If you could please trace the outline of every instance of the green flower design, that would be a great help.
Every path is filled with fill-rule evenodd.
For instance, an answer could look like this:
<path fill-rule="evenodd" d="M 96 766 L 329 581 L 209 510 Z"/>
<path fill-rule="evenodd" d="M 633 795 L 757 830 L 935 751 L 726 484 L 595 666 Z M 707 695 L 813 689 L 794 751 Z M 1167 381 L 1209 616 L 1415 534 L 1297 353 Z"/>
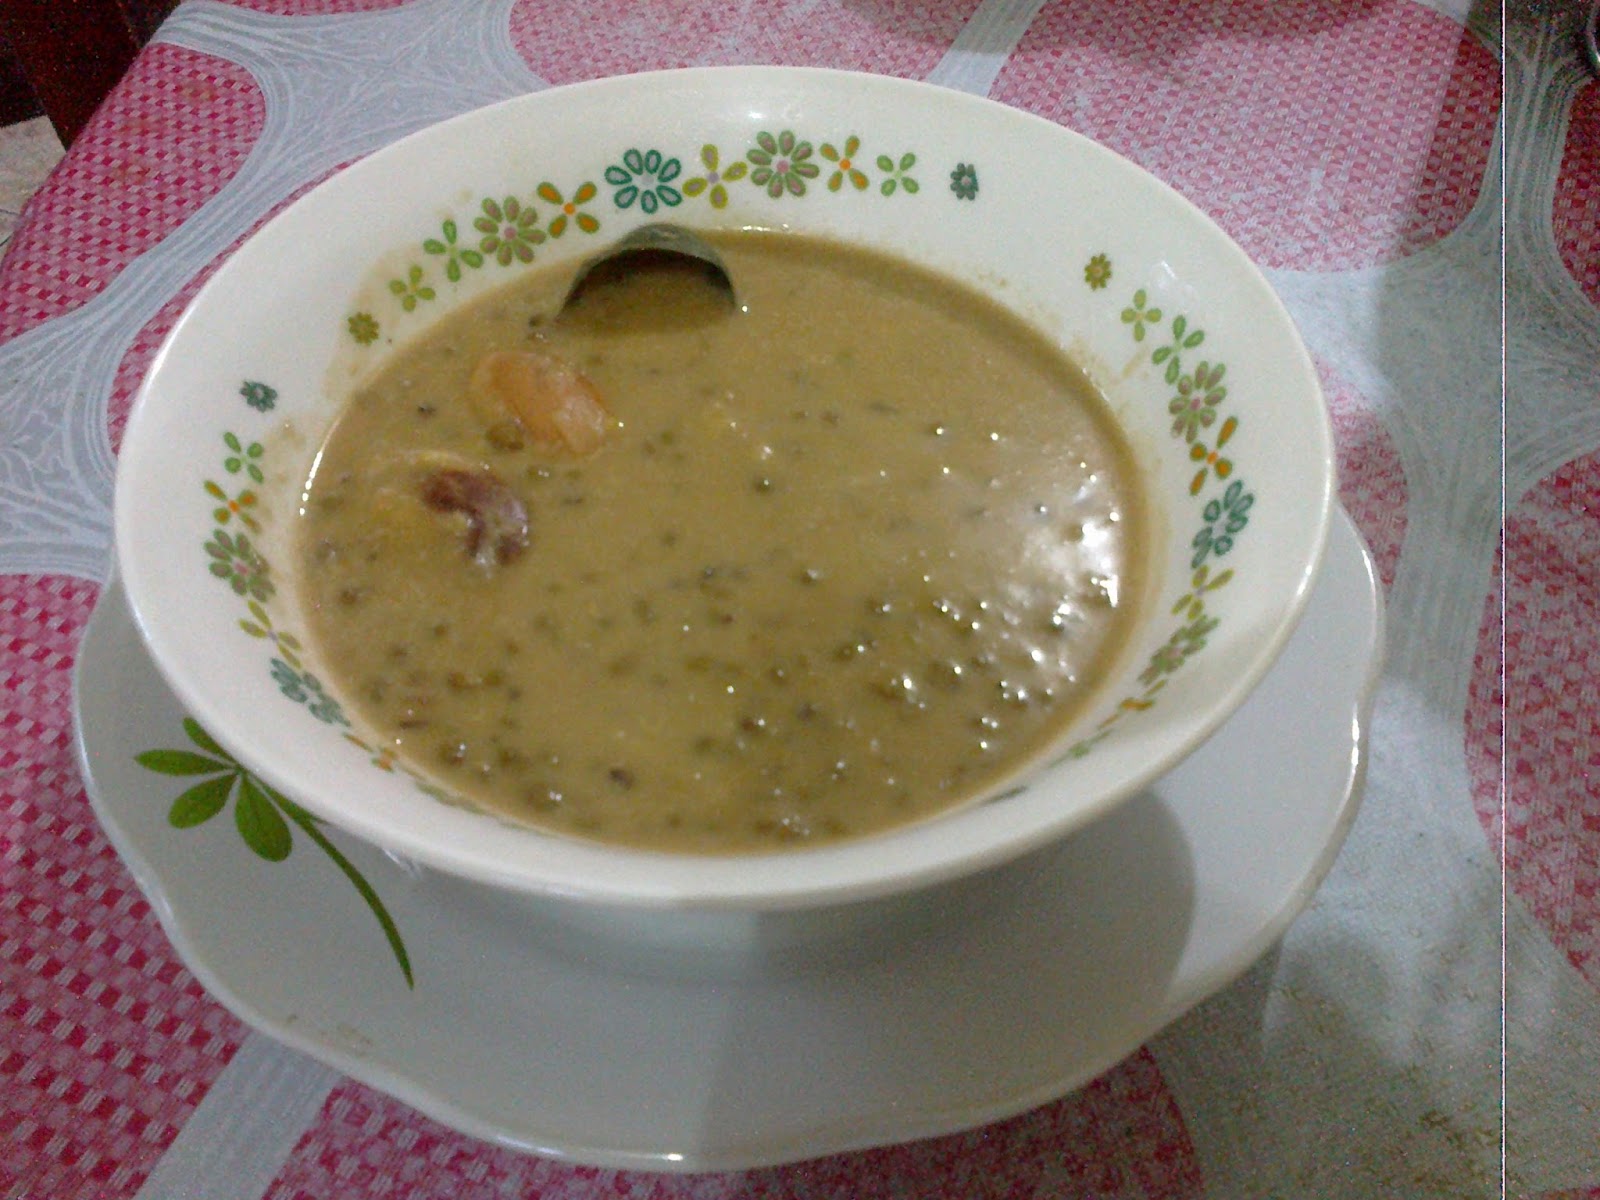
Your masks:
<path fill-rule="evenodd" d="M 1185 648 L 1185 658 L 1190 657 L 1205 647 L 1207 636 L 1219 626 L 1219 620 L 1206 616 L 1200 616 L 1190 621 L 1174 633 L 1173 640 Z"/>
<path fill-rule="evenodd" d="M 1121 321 L 1131 326 L 1132 336 L 1136 342 L 1144 339 L 1147 326 L 1159 325 L 1163 318 L 1161 310 L 1156 307 L 1147 307 L 1147 292 L 1141 288 L 1134 293 L 1131 306 L 1123 309 L 1121 313 Z"/>
<path fill-rule="evenodd" d="M 353 339 L 358 343 L 364 345 L 370 344 L 378 338 L 380 331 L 378 322 L 367 312 L 359 312 L 348 316 L 347 321 L 347 329 Z"/>
<path fill-rule="evenodd" d="M 1170 328 L 1172 339 L 1171 344 L 1157 348 L 1151 355 L 1151 361 L 1156 365 L 1166 364 L 1165 379 L 1168 384 L 1176 384 L 1181 375 L 1180 352 L 1200 345 L 1204 339 L 1204 332 L 1198 329 L 1189 330 L 1185 316 L 1179 315 L 1173 319 Z"/>
<path fill-rule="evenodd" d="M 654 214 L 660 206 L 675 207 L 682 202 L 683 194 L 669 184 L 681 174 L 681 164 L 678 158 L 664 158 L 657 149 L 642 153 L 637 148 L 624 152 L 622 164 L 608 167 L 604 173 L 606 181 L 619 189 L 613 193 L 613 200 L 618 208 L 627 209 L 637 201 L 643 213 Z"/>
<path fill-rule="evenodd" d="M 877 160 L 877 166 L 887 175 L 880 185 L 880 193 L 886 197 L 892 196 L 898 190 L 902 190 L 907 194 L 915 194 L 921 189 L 918 181 L 907 173 L 916 165 L 916 154 L 908 151 L 901 156 L 898 162 L 887 155 L 880 155 Z"/>
<path fill-rule="evenodd" d="M 685 182 L 683 189 L 685 196 L 696 197 L 705 194 L 713 207 L 720 210 L 727 205 L 728 195 L 725 184 L 744 178 L 748 171 L 748 164 L 741 159 L 730 164 L 725 172 L 719 169 L 720 156 L 717 147 L 711 144 L 706 144 L 701 147 L 700 158 L 705 173 Z"/>
<path fill-rule="evenodd" d="M 388 290 L 398 298 L 404 311 L 409 312 L 414 311 L 419 302 L 436 299 L 436 290 L 424 283 L 424 270 L 422 266 L 414 264 L 408 270 L 404 279 L 395 279 L 388 282 Z"/>
<path fill-rule="evenodd" d="M 978 173 L 975 165 L 959 162 L 950 174 L 950 188 L 958 200 L 975 200 L 979 191 Z"/>
<path fill-rule="evenodd" d="M 1211 567 L 1203 565 L 1194 570 L 1190 591 L 1180 598 L 1171 609 L 1172 615 L 1181 615 L 1187 620 L 1192 620 L 1200 616 L 1204 609 L 1204 596 L 1208 593 L 1224 586 L 1232 580 L 1234 572 L 1230 569 L 1224 570 L 1214 576 L 1211 575 Z"/>
<path fill-rule="evenodd" d="M 264 456 L 264 448 L 260 443 L 252 442 L 246 447 L 232 431 L 223 434 L 223 440 L 227 448 L 232 452 L 224 461 L 224 469 L 231 474 L 237 474 L 243 471 L 257 484 L 264 482 L 264 474 L 257 462 Z"/>
<path fill-rule="evenodd" d="M 1176 671 L 1182 664 L 1186 656 L 1181 645 L 1172 640 L 1155 649 L 1146 668 L 1139 677 L 1142 682 L 1152 683 L 1158 676 Z"/>
<path fill-rule="evenodd" d="M 228 582 L 235 594 L 264 602 L 274 594 L 275 588 L 271 581 L 268 564 L 261 557 L 245 534 L 232 535 L 218 528 L 204 548 L 212 560 L 208 565 L 213 575 Z"/>
<path fill-rule="evenodd" d="M 264 413 L 271 410 L 275 404 L 277 393 L 275 389 L 263 383 L 252 381 L 245 381 L 238 392 L 250 407 Z"/>
<path fill-rule="evenodd" d="M 1110 727 L 1124 716 L 1153 707 L 1174 672 L 1204 648 L 1220 621 L 1207 613 L 1208 595 L 1235 580 L 1234 569 L 1215 570 L 1216 562 L 1232 550 L 1240 533 L 1247 527 L 1255 498 L 1234 475 L 1235 465 L 1226 452 L 1241 423 L 1235 415 L 1216 422 L 1228 393 L 1225 365 L 1204 360 L 1185 372 L 1184 359 L 1205 341 L 1207 335 L 1184 315 L 1177 315 L 1166 326 L 1165 343 L 1151 351 L 1149 361 L 1172 387 L 1167 410 L 1173 420 L 1172 434 L 1187 442 L 1187 458 L 1197 466 L 1188 490 L 1198 498 L 1212 477 L 1225 486 L 1202 507 L 1203 524 L 1191 540 L 1190 588 L 1171 605 L 1171 614 L 1182 622 L 1164 643 L 1155 649 L 1137 677 L 1143 692 L 1124 696 L 1097 727 L 1097 733 L 1072 745 L 1064 755 L 1079 758 L 1091 752 Z M 1165 317 L 1143 286 L 1134 291 L 1130 303 L 1119 312 L 1135 343 L 1163 327 Z M 1084 281 L 1092 291 L 1106 288 L 1114 274 L 1109 255 L 1097 252 L 1084 264 Z M 1216 425 L 1214 440 L 1201 440 Z"/>
<path fill-rule="evenodd" d="M 268 613 L 260 603 L 253 600 L 247 605 L 254 621 L 241 619 L 238 626 L 249 636 L 265 640 L 275 646 L 286 665 L 297 672 L 302 666 L 299 656 L 303 645 L 292 635 L 275 629 Z"/>
<path fill-rule="evenodd" d="M 860 140 L 858 136 L 852 135 L 845 140 L 842 150 L 836 148 L 830 143 L 824 143 L 820 148 L 821 157 L 836 165 L 828 179 L 827 186 L 830 191 L 839 192 L 847 181 L 857 190 L 865 190 L 869 182 L 867 177 L 855 164 L 854 160 L 860 149 Z"/>
<path fill-rule="evenodd" d="M 765 188 L 769 196 L 776 199 L 788 194 L 801 197 L 806 191 L 806 181 L 820 176 L 820 167 L 809 160 L 814 152 L 810 141 L 799 141 L 792 131 L 785 130 L 775 137 L 765 130 L 756 135 L 757 146 L 747 152 L 746 158 L 752 165 L 750 181 L 757 186 Z"/>
<path fill-rule="evenodd" d="M 205 480 L 202 487 L 218 504 L 211 514 L 218 525 L 226 525 L 235 518 L 250 531 L 258 532 L 260 527 L 252 512 L 260 500 L 253 489 L 246 488 L 231 498 L 221 486 L 210 480 Z M 264 449 L 259 442 L 245 446 L 232 431 L 223 433 L 224 446 L 231 452 L 223 461 L 224 469 L 230 474 L 244 474 L 258 484 L 264 481 L 264 473 L 256 462 L 264 455 Z"/>
<path fill-rule="evenodd" d="M 454 219 L 445 219 L 441 227 L 442 238 L 427 238 L 422 244 L 425 252 L 443 258 L 445 275 L 450 282 L 459 282 L 463 275 L 462 265 L 474 269 L 482 268 L 485 260 L 484 253 L 458 243 L 459 231 Z"/>
<path fill-rule="evenodd" d="M 325 692 L 319 680 L 313 675 L 278 658 L 271 660 L 271 673 L 281 692 L 292 701 L 306 704 L 313 716 L 327 724 L 348 726 L 349 722 L 343 713 L 339 702 Z"/>
<path fill-rule="evenodd" d="M 548 228 L 550 238 L 560 238 L 571 223 L 581 231 L 590 235 L 600 229 L 600 222 L 591 214 L 579 211 L 580 206 L 589 203 L 598 193 L 598 189 L 594 183 L 586 181 L 577 188 L 570 200 L 566 199 L 561 191 L 550 182 L 540 183 L 536 193 L 548 203 L 555 205 L 559 210 L 558 214 L 551 222 Z"/>
<path fill-rule="evenodd" d="M 504 267 L 516 262 L 529 263 L 534 258 L 534 247 L 545 240 L 545 235 L 537 226 L 537 213 L 532 207 L 523 205 L 517 198 L 508 196 L 502 202 L 486 197 L 481 203 L 481 215 L 474 219 L 472 227 L 482 235 L 478 247 L 482 254 L 493 259 Z"/>
<path fill-rule="evenodd" d="M 1223 556 L 1233 548 L 1235 536 L 1248 525 L 1248 514 L 1254 502 L 1254 494 L 1245 492 L 1241 481 L 1236 480 L 1227 486 L 1222 498 L 1215 498 L 1208 502 L 1202 513 L 1205 524 L 1190 542 L 1195 551 L 1190 567 L 1199 568 L 1208 555 Z"/>
<path fill-rule="evenodd" d="M 184 717 L 183 728 L 194 749 L 149 750 L 136 756 L 135 761 L 147 769 L 166 776 L 200 779 L 177 796 L 169 809 L 168 822 L 175 829 L 190 829 L 213 819 L 233 800 L 235 826 L 247 848 L 271 864 L 286 860 L 294 848 L 291 823 L 317 845 L 349 880 L 375 917 L 409 988 L 415 984 L 407 950 L 395 922 L 368 881 L 322 831 L 320 820 L 248 772 L 192 718 Z"/>
<path fill-rule="evenodd" d="M 251 511 L 258 503 L 258 495 L 248 488 L 232 498 L 216 483 L 208 480 L 203 483 L 204 491 L 219 503 L 211 514 L 219 525 L 225 525 L 235 518 L 246 528 L 254 532 L 259 532 L 259 525 Z"/>
<path fill-rule="evenodd" d="M 1205 647 L 1207 636 L 1219 625 L 1216 619 L 1201 615 L 1175 631 L 1167 642 L 1153 651 L 1148 664 L 1138 677 L 1141 682 L 1150 685 L 1156 683 L 1160 676 L 1173 674 L 1186 660 Z"/>
<path fill-rule="evenodd" d="M 1230 416 L 1223 423 L 1218 432 L 1214 445 L 1209 448 L 1202 442 L 1197 441 L 1191 445 L 1189 456 L 1192 461 L 1202 464 L 1191 481 L 1190 488 L 1191 495 L 1198 495 L 1204 485 L 1209 474 L 1213 472 L 1219 480 L 1228 478 L 1234 468 L 1231 460 L 1221 454 L 1221 450 L 1232 438 L 1238 427 L 1238 419 Z"/>
<path fill-rule="evenodd" d="M 1201 429 L 1210 426 L 1215 419 L 1217 407 L 1226 396 L 1226 388 L 1220 384 L 1226 369 L 1223 364 L 1212 365 L 1202 361 L 1192 374 L 1180 378 L 1177 385 L 1177 394 L 1169 403 L 1169 412 L 1175 419 L 1172 428 L 1173 436 L 1183 436 L 1186 442 L 1193 442 Z"/>
<path fill-rule="evenodd" d="M 1086 757 L 1103 739 L 1109 735 L 1109 730 L 1102 730 L 1092 735 L 1074 743 L 1062 754 L 1062 760 L 1076 760 Z"/>

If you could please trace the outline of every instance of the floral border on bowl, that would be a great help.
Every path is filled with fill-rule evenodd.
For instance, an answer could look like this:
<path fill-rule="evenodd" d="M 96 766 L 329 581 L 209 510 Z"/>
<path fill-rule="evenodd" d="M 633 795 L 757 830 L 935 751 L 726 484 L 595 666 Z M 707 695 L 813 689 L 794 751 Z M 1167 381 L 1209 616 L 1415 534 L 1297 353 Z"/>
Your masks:
<path fill-rule="evenodd" d="M 732 189 L 749 186 L 765 194 L 770 202 L 792 202 L 828 195 L 870 192 L 885 201 L 921 195 L 926 166 L 913 149 L 865 154 L 859 134 L 818 143 L 785 129 L 759 132 L 741 156 L 724 163 L 724 149 L 708 141 L 693 156 L 630 146 L 600 171 L 567 189 L 545 179 L 528 195 L 482 196 L 466 215 L 444 217 L 437 231 L 421 239 L 419 253 L 387 285 L 387 311 L 374 312 L 375 305 L 350 313 L 345 319 L 345 333 L 360 345 L 371 345 L 384 335 L 385 328 L 436 301 L 441 283 L 458 284 L 468 272 L 530 264 L 545 244 L 570 234 L 599 234 L 605 219 L 602 189 L 607 189 L 614 214 L 637 212 L 651 218 L 686 205 L 725 209 Z M 976 201 L 980 190 L 978 170 L 974 163 L 958 162 L 946 174 L 949 196 L 958 201 Z"/>
<path fill-rule="evenodd" d="M 528 197 L 483 195 L 465 218 L 447 217 L 418 243 L 418 255 L 385 287 L 385 310 L 360 309 L 345 316 L 343 333 L 364 348 L 436 300 L 443 285 L 459 284 L 467 273 L 532 264 L 544 244 L 570 234 L 595 235 L 615 216 L 637 212 L 648 217 L 692 203 L 726 208 L 733 187 L 758 188 L 773 205 L 820 201 L 851 192 L 875 195 L 882 202 L 930 202 L 923 160 L 909 148 L 871 154 L 858 134 L 818 143 L 786 130 L 758 133 L 743 154 L 724 165 L 723 148 L 707 142 L 693 155 L 628 147 L 598 172 L 567 190 L 548 180 L 536 184 Z M 1255 499 L 1233 461 L 1242 418 L 1227 411 L 1226 365 L 1199 356 L 1207 335 L 1184 314 L 1167 314 L 1138 286 L 1118 315 L 1136 346 L 1150 345 L 1149 364 L 1166 388 L 1171 437 L 1195 470 L 1188 490 L 1196 505 L 1187 590 L 1170 607 L 1171 635 L 1151 653 L 1132 690 L 1089 732 L 1053 761 L 1086 757 L 1124 717 L 1152 708 L 1174 674 L 1203 649 L 1220 622 L 1206 608 L 1211 594 L 1233 582 L 1234 571 L 1220 565 L 1248 526 Z M 340 704 L 303 665 L 300 639 L 276 621 L 272 569 L 255 544 L 257 492 L 267 469 L 263 444 L 231 429 L 221 436 L 220 476 L 202 481 L 215 526 L 203 549 L 203 565 L 245 608 L 237 624 L 244 634 L 265 644 L 269 671 L 281 694 L 323 723 L 340 727 L 379 770 L 404 772 L 427 796 L 452 805 L 461 801 L 397 759 L 389 748 L 371 745 L 353 732 Z M 247 844 L 260 856 L 276 862 L 289 852 L 284 815 L 321 845 L 353 882 L 380 922 L 409 984 L 412 974 L 398 933 L 369 886 L 318 829 L 316 819 L 253 779 L 192 721 L 185 722 L 190 739 L 205 752 L 151 751 L 138 757 L 143 766 L 174 775 L 201 770 L 200 757 L 211 777 L 175 800 L 170 819 L 175 828 L 198 824 L 222 809 L 237 780 L 236 820 Z M 981 193 L 977 165 L 961 161 L 947 171 L 947 196 L 957 202 L 975 202 Z M 245 379 L 238 390 L 251 418 L 265 419 L 275 406 L 278 392 L 268 383 Z M 1115 273 L 1110 256 L 1098 252 L 1083 265 L 1081 278 L 1092 292 L 1107 292 Z M 993 798 L 999 800 L 1026 790 L 1021 786 Z"/>

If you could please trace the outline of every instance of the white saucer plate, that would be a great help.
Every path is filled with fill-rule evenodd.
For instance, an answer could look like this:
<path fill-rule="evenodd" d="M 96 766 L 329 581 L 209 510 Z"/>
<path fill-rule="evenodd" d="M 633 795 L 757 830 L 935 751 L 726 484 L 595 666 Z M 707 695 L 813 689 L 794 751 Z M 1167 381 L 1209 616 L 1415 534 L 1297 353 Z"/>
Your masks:
<path fill-rule="evenodd" d="M 1325 875 L 1358 808 L 1368 710 L 1382 659 L 1382 602 L 1370 557 L 1342 511 L 1334 518 L 1327 558 L 1300 627 L 1261 685 L 1218 733 L 1159 783 L 1057 845 L 1003 868 L 874 909 L 810 938 L 752 935 L 711 950 L 646 935 L 558 902 L 516 899 L 407 865 L 328 827 L 327 835 L 380 898 L 410 959 L 411 987 L 371 908 L 333 858 L 296 829 L 290 856 L 272 863 L 251 852 L 228 813 L 188 828 L 170 823 L 173 801 L 196 781 L 149 769 L 136 757 L 157 750 L 196 752 L 180 709 L 143 649 L 118 586 L 108 586 L 83 640 L 76 677 L 80 760 L 95 811 L 183 960 L 212 994 L 250 1025 L 473 1136 L 547 1155 L 599 1165 L 658 1170 L 738 1169 L 934 1135 L 1000 1119 L 1067 1093 L 1113 1065 L 1198 1002 L 1238 976 L 1277 940 Z"/>

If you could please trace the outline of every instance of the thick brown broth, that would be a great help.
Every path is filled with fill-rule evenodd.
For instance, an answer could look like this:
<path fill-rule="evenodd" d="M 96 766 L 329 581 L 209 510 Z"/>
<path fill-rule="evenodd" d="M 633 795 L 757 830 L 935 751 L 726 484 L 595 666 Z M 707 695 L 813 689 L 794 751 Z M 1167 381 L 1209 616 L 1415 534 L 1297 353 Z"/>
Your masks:
<path fill-rule="evenodd" d="M 656 272 L 588 294 L 581 318 L 550 321 L 566 275 L 539 274 L 442 321 L 354 397 L 321 450 L 299 538 L 314 643 L 339 692 L 404 760 L 484 807 L 541 827 L 618 843 L 702 853 L 770 849 L 872 833 L 962 803 L 1042 749 L 1081 708 L 1124 644 L 1142 586 L 1145 513 L 1131 456 L 1104 402 L 1076 367 L 1015 317 L 960 285 L 882 256 L 793 235 L 742 233 L 719 240 L 745 309 L 727 310 L 696 278 Z M 484 356 L 519 347 L 555 356 L 586 376 L 610 413 L 598 449 L 541 441 L 515 410 L 483 401 Z"/>

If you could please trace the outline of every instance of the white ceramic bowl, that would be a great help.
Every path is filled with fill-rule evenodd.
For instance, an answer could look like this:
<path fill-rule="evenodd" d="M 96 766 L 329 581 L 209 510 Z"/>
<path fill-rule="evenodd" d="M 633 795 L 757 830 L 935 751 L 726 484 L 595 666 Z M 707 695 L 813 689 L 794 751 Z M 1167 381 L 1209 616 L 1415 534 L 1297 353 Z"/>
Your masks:
<path fill-rule="evenodd" d="M 1284 309 L 1241 250 L 1182 197 L 1111 152 L 1048 122 L 981 99 L 896 79 L 808 69 L 730 68 L 634 75 L 539 92 L 426 129 L 341 172 L 275 217 L 216 273 L 171 332 L 137 398 L 122 448 L 115 504 L 118 562 L 138 624 L 159 667 L 194 718 L 258 777 L 332 824 L 423 864 L 515 891 L 665 909 L 778 911 L 882 896 L 1000 862 L 1078 827 L 1171 767 L 1215 730 L 1265 672 L 1296 623 L 1321 557 L 1334 492 L 1331 436 L 1314 369 Z M 480 242 L 508 223 L 510 196 L 537 267 L 581 259 L 632 226 L 666 217 L 694 227 L 788 227 L 882 248 L 978 284 L 1058 340 L 1103 387 L 1141 459 L 1156 517 L 1159 591 L 1121 667 L 1090 710 L 1028 774 L 984 800 L 898 831 L 814 849 L 730 858 L 615 849 L 521 828 L 454 804 L 370 747 L 298 633 L 303 623 L 286 536 L 310 457 L 352 383 L 439 315 L 524 269 L 516 253 L 504 264 Z"/>

